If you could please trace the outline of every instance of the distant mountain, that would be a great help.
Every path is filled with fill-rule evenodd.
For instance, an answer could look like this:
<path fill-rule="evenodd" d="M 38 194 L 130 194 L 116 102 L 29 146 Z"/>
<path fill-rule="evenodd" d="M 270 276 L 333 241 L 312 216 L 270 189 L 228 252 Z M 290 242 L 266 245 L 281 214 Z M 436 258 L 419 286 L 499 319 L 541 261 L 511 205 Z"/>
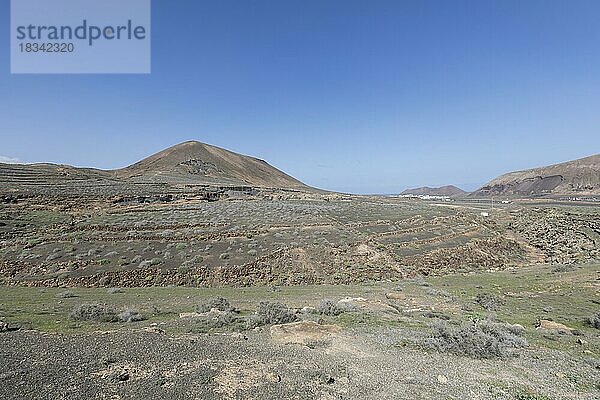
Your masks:
<path fill-rule="evenodd" d="M 589 157 L 553 165 L 505 174 L 491 181 L 472 194 L 474 196 L 508 195 L 529 196 L 552 195 L 600 195 L 600 153 Z"/>
<path fill-rule="evenodd" d="M 303 183 L 275 168 L 264 161 L 253 157 L 242 155 L 217 147 L 195 141 L 189 141 L 174 146 L 153 155 L 128 167 L 115 171 L 115 176 L 121 179 L 156 182 L 174 184 L 193 184 L 204 183 L 209 184 L 240 185 L 281 188 L 308 188 Z"/>
<path fill-rule="evenodd" d="M 437 188 L 425 187 L 410 189 L 408 189 L 402 192 L 401 195 L 414 195 L 445 196 L 451 197 L 461 195 L 468 193 L 455 186 L 451 185 L 446 186 L 438 187 Z"/>

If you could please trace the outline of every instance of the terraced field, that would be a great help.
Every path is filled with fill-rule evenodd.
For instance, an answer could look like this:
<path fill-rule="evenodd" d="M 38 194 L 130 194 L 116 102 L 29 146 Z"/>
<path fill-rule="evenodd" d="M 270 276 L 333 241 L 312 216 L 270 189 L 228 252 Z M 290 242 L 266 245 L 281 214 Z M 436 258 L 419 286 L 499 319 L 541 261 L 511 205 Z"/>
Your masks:
<path fill-rule="evenodd" d="M 177 285 L 203 286 L 226 285 L 283 285 L 329 283 L 348 283 L 460 272 L 498 270 L 541 262 L 583 262 L 598 259 L 600 213 L 597 208 L 530 207 L 513 203 L 490 213 L 489 206 L 476 203 L 439 204 L 393 198 L 257 191 L 240 195 L 224 194 L 221 202 L 188 195 L 180 200 L 172 198 L 123 202 L 102 198 L 53 201 L 35 195 L 0 207 L 1 273 L 4 284 L 91 286 L 132 286 Z M 491 214 L 486 217 L 480 215 L 483 210 Z"/>

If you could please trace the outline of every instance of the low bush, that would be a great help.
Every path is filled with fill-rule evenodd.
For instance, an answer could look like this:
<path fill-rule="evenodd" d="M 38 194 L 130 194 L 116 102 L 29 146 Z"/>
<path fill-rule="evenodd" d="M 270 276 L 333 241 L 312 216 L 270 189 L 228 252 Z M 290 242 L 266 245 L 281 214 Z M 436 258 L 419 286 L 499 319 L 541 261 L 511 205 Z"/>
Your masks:
<path fill-rule="evenodd" d="M 329 299 L 323 299 L 315 308 L 315 312 L 320 315 L 335 316 L 342 314 L 344 312 L 337 305 L 337 303 Z"/>
<path fill-rule="evenodd" d="M 429 311 L 425 311 L 422 315 L 427 318 L 438 319 L 448 321 L 451 319 L 450 316 L 447 315 L 442 312 L 433 310 Z"/>
<path fill-rule="evenodd" d="M 352 304 L 348 302 L 335 302 L 329 299 L 323 299 L 315 308 L 315 313 L 322 315 L 333 316 L 339 315 L 343 313 L 357 311 L 357 307 Z"/>
<path fill-rule="evenodd" d="M 495 358 L 504 357 L 510 354 L 511 349 L 523 347 L 527 346 L 527 340 L 523 337 L 524 331 L 521 326 L 505 324 L 488 321 L 480 321 L 466 325 L 453 326 L 446 323 L 439 323 L 434 326 L 434 330 L 432 335 L 428 340 L 428 345 L 438 351 L 444 353 L 449 353 L 476 358 Z"/>
<path fill-rule="evenodd" d="M 475 302 L 483 308 L 488 311 L 496 311 L 500 309 L 504 304 L 504 300 L 501 298 L 491 293 L 479 293 L 475 298 Z"/>
<path fill-rule="evenodd" d="M 196 333 L 203 332 L 208 332 L 217 329 L 224 330 L 222 329 L 233 331 L 240 331 L 246 328 L 246 322 L 245 318 L 234 312 L 230 311 L 223 311 L 213 308 L 198 318 L 194 318 L 194 324 L 191 331 Z"/>
<path fill-rule="evenodd" d="M 234 312 L 236 311 L 235 307 L 231 306 L 228 300 L 222 297 L 215 297 L 208 300 L 199 306 L 197 308 L 197 312 L 201 313 L 205 313 L 210 311 L 213 309 L 224 312 Z"/>
<path fill-rule="evenodd" d="M 128 323 L 141 321 L 145 320 L 144 316 L 141 314 L 136 310 L 132 309 L 128 309 L 118 315 L 119 320 L 123 322 L 127 322 Z"/>
<path fill-rule="evenodd" d="M 288 308 L 285 304 L 276 302 L 260 302 L 255 313 L 248 318 L 248 326 L 253 327 L 265 325 L 283 324 L 297 321 L 298 317 L 295 310 Z"/>
<path fill-rule="evenodd" d="M 86 321 L 105 322 L 115 322 L 119 321 L 119 317 L 115 311 L 105 305 L 99 304 L 83 304 L 74 308 L 69 315 L 70 318 L 74 320 Z"/>

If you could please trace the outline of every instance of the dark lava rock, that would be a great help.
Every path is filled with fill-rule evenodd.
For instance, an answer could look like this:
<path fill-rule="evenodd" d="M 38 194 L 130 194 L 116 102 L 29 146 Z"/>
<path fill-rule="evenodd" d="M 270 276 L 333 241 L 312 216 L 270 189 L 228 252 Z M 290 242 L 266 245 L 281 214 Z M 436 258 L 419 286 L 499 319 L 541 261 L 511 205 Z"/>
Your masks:
<path fill-rule="evenodd" d="M 0 333 L 15 331 L 17 331 L 21 329 L 21 326 L 17 324 L 0 321 Z"/>

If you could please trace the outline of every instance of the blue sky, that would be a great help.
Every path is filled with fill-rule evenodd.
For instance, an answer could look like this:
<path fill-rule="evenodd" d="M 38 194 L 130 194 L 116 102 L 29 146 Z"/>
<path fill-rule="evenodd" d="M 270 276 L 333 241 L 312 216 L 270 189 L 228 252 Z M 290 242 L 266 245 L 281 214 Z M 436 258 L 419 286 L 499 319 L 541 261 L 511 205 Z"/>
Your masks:
<path fill-rule="evenodd" d="M 215 0 L 153 0 L 151 75 L 10 75 L 9 44 L 9 0 L 0 1 L 0 61 L 0 156 L 31 162 L 45 161 L 104 168 L 122 167 L 173 144 L 188 140 L 197 140 L 261 158 L 309 184 L 322 188 L 359 193 L 394 193 L 413 186 L 455 184 L 470 190 L 501 173 L 583 157 L 600 152 L 600 1 L 484 1 L 275 0 L 271 1 Z"/>

